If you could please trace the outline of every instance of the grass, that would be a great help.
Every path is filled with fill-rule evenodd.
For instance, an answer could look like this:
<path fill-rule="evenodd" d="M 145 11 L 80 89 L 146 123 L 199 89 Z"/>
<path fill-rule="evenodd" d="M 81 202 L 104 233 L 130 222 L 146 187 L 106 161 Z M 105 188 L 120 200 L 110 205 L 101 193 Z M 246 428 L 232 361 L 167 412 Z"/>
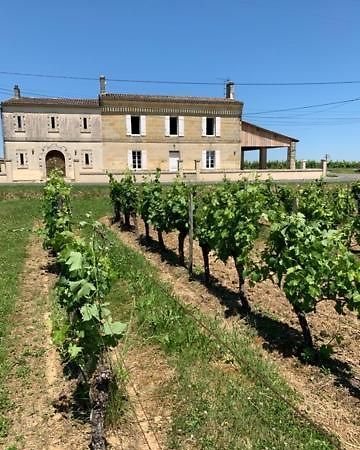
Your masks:
<path fill-rule="evenodd" d="M 19 292 L 19 278 L 24 262 L 26 255 L 26 245 L 30 235 L 35 218 L 40 217 L 40 202 L 36 200 L 30 201 L 24 199 L 0 201 L 0 240 L 1 244 L 0 263 L 0 290 L 1 294 L 0 311 L 0 437 L 6 435 L 8 427 L 8 421 L 5 416 L 5 414 L 11 406 L 6 390 L 6 374 L 8 370 L 7 346 L 8 342 L 7 336 L 11 328 L 11 315 L 13 311 L 16 298 Z"/>
<path fill-rule="evenodd" d="M 176 372 L 175 381 L 167 387 L 169 396 L 175 397 L 171 429 L 168 439 L 168 448 L 175 449 L 191 448 L 202 449 L 299 449 L 316 450 L 336 448 L 329 437 L 298 417 L 287 404 L 273 394 L 268 385 L 273 387 L 292 402 L 297 402 L 296 396 L 279 376 L 271 364 L 264 361 L 251 343 L 252 336 L 223 330 L 218 322 L 205 317 L 198 312 L 193 314 L 211 330 L 211 334 L 201 328 L 186 308 L 172 294 L 171 288 L 160 281 L 155 268 L 139 254 L 115 240 L 112 247 L 112 257 L 120 278 L 117 288 L 108 297 L 115 315 L 123 321 L 135 313 L 135 323 L 131 328 L 134 340 L 141 338 L 145 342 L 155 344 L 160 348 L 168 362 Z M 212 335 L 222 337 L 220 341 Z M 135 301 L 135 312 L 132 306 Z"/>
<path fill-rule="evenodd" d="M 1 244 L 0 261 L 0 291 L 1 295 L 0 304 L 0 438 L 6 436 L 9 426 L 8 413 L 12 406 L 6 387 L 6 378 L 10 364 L 14 363 L 24 349 L 19 349 L 18 355 L 8 355 L 9 341 L 8 336 L 10 332 L 12 323 L 12 315 L 19 292 L 20 282 L 19 278 L 26 258 L 26 246 L 33 229 L 34 220 L 41 218 L 41 186 L 37 185 L 23 186 L 0 186 L 0 240 Z M 73 190 L 77 191 L 73 201 L 74 220 L 78 221 L 84 218 L 87 212 L 92 211 L 93 217 L 97 218 L 110 213 L 110 209 L 105 187 L 96 187 L 78 186 Z M 27 366 L 20 366 L 15 374 L 19 377 L 26 379 L 27 371 Z"/>

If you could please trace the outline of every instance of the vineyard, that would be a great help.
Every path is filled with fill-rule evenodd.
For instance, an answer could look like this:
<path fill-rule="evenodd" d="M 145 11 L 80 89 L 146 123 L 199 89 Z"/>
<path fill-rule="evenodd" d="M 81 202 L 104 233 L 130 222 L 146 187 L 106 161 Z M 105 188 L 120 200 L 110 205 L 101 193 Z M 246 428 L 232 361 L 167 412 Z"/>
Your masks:
<path fill-rule="evenodd" d="M 41 443 L 51 449 L 90 448 L 94 450 L 110 448 L 158 449 L 167 448 L 207 449 L 242 448 L 311 449 L 356 448 L 360 438 L 360 425 L 357 417 L 360 383 L 358 341 L 360 306 L 360 184 L 328 187 L 321 181 L 297 187 L 282 186 L 271 182 L 226 182 L 213 186 L 190 185 L 179 179 L 166 187 L 159 182 L 160 173 L 138 185 L 130 172 L 119 181 L 109 175 L 111 214 L 102 191 L 82 202 L 81 213 L 74 211 L 74 192 L 54 171 L 43 190 L 41 236 L 43 249 L 36 249 L 48 266 L 45 294 L 52 302 L 41 304 L 41 314 L 51 318 L 48 346 L 41 357 L 49 355 L 58 360 L 55 388 L 52 382 L 50 391 L 58 430 L 73 442 Z M 8 402 L 3 401 L 0 440 L 7 450 L 39 448 L 30 431 L 26 437 L 13 439 L 14 420 L 7 419 L 7 411 L 11 414 L 11 393 Z M 337 419 L 329 416 L 340 398 L 344 398 Z M 43 426 L 53 428 L 53 414 Z"/>

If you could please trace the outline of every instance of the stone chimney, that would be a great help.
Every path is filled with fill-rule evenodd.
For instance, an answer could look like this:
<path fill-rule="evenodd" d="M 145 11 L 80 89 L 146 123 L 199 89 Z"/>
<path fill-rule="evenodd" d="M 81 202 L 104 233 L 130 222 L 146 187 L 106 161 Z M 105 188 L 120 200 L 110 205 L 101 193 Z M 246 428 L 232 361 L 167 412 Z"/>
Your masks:
<path fill-rule="evenodd" d="M 20 94 L 20 89 L 18 85 L 16 85 L 18 84 L 14 85 L 14 98 L 19 99 L 21 95 Z"/>
<path fill-rule="evenodd" d="M 226 99 L 230 99 L 234 100 L 235 99 L 234 82 L 230 81 L 229 80 L 226 84 Z"/>
<path fill-rule="evenodd" d="M 106 79 L 104 75 L 101 75 L 99 81 L 100 79 L 100 95 L 102 95 L 106 93 Z"/>

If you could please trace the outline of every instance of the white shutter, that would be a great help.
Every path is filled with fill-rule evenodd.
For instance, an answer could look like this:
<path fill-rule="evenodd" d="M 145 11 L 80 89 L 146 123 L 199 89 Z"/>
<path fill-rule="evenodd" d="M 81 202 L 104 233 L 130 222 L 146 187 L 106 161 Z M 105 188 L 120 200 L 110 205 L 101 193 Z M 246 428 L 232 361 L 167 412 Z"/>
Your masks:
<path fill-rule="evenodd" d="M 221 119 L 220 117 L 216 117 L 216 122 L 215 126 L 216 130 L 215 129 L 216 133 L 216 136 L 221 136 Z"/>
<path fill-rule="evenodd" d="M 202 169 L 206 169 L 206 155 L 207 151 L 205 150 L 203 150 L 202 153 L 202 158 L 201 165 Z"/>
<path fill-rule="evenodd" d="M 131 135 L 131 117 L 130 115 L 126 115 L 126 134 L 127 136 Z"/>
<path fill-rule="evenodd" d="M 170 136 L 170 116 L 165 116 L 165 136 Z"/>
<path fill-rule="evenodd" d="M 183 116 L 179 116 L 178 121 L 179 131 L 178 135 L 180 136 L 184 136 L 184 118 Z"/>
<path fill-rule="evenodd" d="M 20 153 L 18 152 L 16 152 L 16 155 L 17 167 L 21 166 L 20 165 Z"/>
<path fill-rule="evenodd" d="M 132 152 L 130 149 L 128 152 L 128 167 L 131 171 L 133 169 L 132 162 Z"/>
<path fill-rule="evenodd" d="M 140 132 L 141 136 L 146 136 L 146 116 L 142 115 L 140 117 Z"/>
<path fill-rule="evenodd" d="M 215 152 L 215 167 L 216 169 L 220 169 L 221 165 L 220 156 L 220 151 L 218 150 L 216 151 Z"/>
<path fill-rule="evenodd" d="M 142 150 L 141 155 L 141 164 L 142 170 L 147 170 L 147 152 L 146 150 Z"/>
<path fill-rule="evenodd" d="M 28 166 L 28 153 L 26 152 L 24 152 L 24 162 L 25 166 Z"/>
<path fill-rule="evenodd" d="M 206 117 L 202 117 L 202 136 L 206 136 Z"/>

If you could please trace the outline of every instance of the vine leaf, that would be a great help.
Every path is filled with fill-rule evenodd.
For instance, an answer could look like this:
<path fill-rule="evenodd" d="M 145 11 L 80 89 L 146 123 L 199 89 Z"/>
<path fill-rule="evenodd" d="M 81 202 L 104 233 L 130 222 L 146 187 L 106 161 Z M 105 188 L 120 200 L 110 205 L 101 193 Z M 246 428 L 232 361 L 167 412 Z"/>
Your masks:
<path fill-rule="evenodd" d="M 66 262 L 69 267 L 70 272 L 81 270 L 83 265 L 83 256 L 80 252 L 72 251 L 69 256 Z"/>
<path fill-rule="evenodd" d="M 118 335 L 122 335 L 125 331 L 127 327 L 128 326 L 124 323 L 120 322 L 113 322 L 109 319 L 108 319 L 104 322 L 103 326 L 103 330 L 105 335 L 107 336 Z"/>
<path fill-rule="evenodd" d="M 91 304 L 87 303 L 81 307 L 80 311 L 82 315 L 82 317 L 84 321 L 89 321 L 94 318 L 100 321 L 99 310 L 97 305 L 95 304 Z"/>

